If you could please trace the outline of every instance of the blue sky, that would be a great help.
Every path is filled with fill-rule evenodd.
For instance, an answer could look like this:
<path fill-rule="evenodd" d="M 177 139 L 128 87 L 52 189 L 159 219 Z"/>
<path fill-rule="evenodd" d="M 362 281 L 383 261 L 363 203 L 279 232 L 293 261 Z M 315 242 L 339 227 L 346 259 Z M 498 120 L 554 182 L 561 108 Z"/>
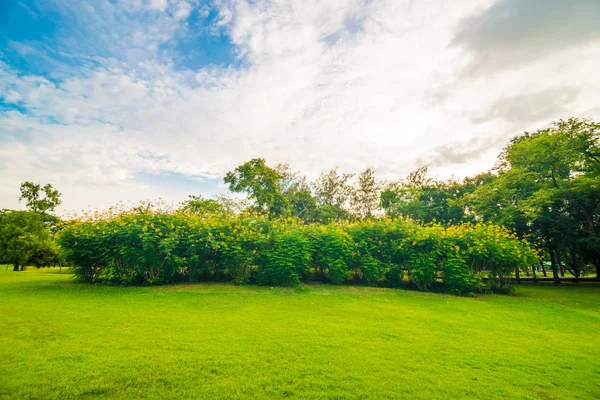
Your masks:
<path fill-rule="evenodd" d="M 455 0 L 270 0 L 0 0 L 0 207 L 18 207 L 18 186 L 24 180 L 51 182 L 63 192 L 63 213 L 82 208 L 106 207 L 111 203 L 162 197 L 168 201 L 179 202 L 189 194 L 218 195 L 227 191 L 221 180 L 225 172 L 253 157 L 265 157 L 269 163 L 287 162 L 313 179 L 320 171 L 337 166 L 351 173 L 373 166 L 381 179 L 395 180 L 424 164 L 438 177 L 464 176 L 488 169 L 509 137 L 544 126 L 554 119 L 580 116 L 600 119 L 600 77 L 597 71 L 600 60 L 600 2 L 593 0 Z"/>

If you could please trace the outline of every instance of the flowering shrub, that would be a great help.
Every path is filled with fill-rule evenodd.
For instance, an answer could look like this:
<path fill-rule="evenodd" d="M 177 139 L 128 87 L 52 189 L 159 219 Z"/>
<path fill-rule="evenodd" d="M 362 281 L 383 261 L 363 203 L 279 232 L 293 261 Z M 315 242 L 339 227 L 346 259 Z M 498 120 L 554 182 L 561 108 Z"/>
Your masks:
<path fill-rule="evenodd" d="M 508 230 L 492 225 L 483 224 L 454 226 L 446 228 L 439 225 L 423 225 L 407 219 L 385 219 L 356 222 L 306 225 L 294 219 L 271 220 L 264 216 L 249 214 L 228 215 L 221 213 L 193 215 L 180 211 L 164 211 L 140 208 L 71 220 L 62 227 L 59 239 L 67 260 L 74 266 L 78 277 L 88 282 L 130 285 L 159 284 L 188 281 L 229 280 L 241 284 L 254 282 L 271 285 L 290 285 L 317 280 L 338 284 L 351 281 L 369 285 L 396 286 L 404 284 L 403 277 L 408 273 L 410 285 L 422 290 L 444 290 L 458 294 L 469 294 L 485 290 L 505 290 L 512 272 L 518 267 L 531 265 L 536 262 L 536 256 L 527 243 L 519 240 Z"/>

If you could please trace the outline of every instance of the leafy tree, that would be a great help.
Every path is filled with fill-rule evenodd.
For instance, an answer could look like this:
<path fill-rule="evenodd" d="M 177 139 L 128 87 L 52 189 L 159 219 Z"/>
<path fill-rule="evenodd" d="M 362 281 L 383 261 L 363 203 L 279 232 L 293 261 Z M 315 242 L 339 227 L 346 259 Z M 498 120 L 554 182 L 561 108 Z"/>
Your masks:
<path fill-rule="evenodd" d="M 46 214 L 54 211 L 57 206 L 61 204 L 61 200 L 60 199 L 61 193 L 50 184 L 42 186 L 38 182 L 37 184 L 29 181 L 27 181 L 21 184 L 20 189 L 21 195 L 19 199 L 21 201 L 25 200 L 28 209 L 33 212 L 41 214 Z"/>
<path fill-rule="evenodd" d="M 14 266 L 14 271 L 22 270 L 28 261 L 37 253 L 52 246 L 49 232 L 43 221 L 41 215 L 30 211 L 9 211 L 0 215 L 0 254 L 2 254 L 2 259 Z"/>
<path fill-rule="evenodd" d="M 316 213 L 317 203 L 315 198 L 312 194 L 310 186 L 305 177 L 298 172 L 294 172 L 287 163 L 276 165 L 275 169 L 278 171 L 280 178 L 280 186 L 283 195 L 286 199 L 289 207 L 288 214 L 308 222 L 314 221 L 316 217 Z"/>
<path fill-rule="evenodd" d="M 224 205 L 220 202 L 218 200 L 201 198 L 201 196 L 189 195 L 189 199 L 183 202 L 182 207 L 183 211 L 194 214 L 204 215 L 208 214 L 217 213 L 223 213 L 225 209 Z"/>
<path fill-rule="evenodd" d="M 379 204 L 379 200 L 381 184 L 377 180 L 375 176 L 375 171 L 371 168 L 369 168 L 359 174 L 356 184 L 352 191 L 351 202 L 352 209 L 359 218 L 371 218 L 377 209 Z"/>
<path fill-rule="evenodd" d="M 57 243 L 53 240 L 42 240 L 39 247 L 30 258 L 27 262 L 29 264 L 37 267 L 52 266 L 61 265 L 63 261 L 62 258 L 61 252 Z"/>
<path fill-rule="evenodd" d="M 598 226 L 600 215 L 600 154 L 600 125 L 591 121 L 573 118 L 568 120 L 561 120 L 544 129 L 514 138 L 500 156 L 497 168 L 498 175 L 493 180 L 477 189 L 472 197 L 472 208 L 483 218 L 515 229 L 521 237 L 526 237 L 549 255 L 555 281 L 559 283 L 558 270 L 564 267 L 563 261 L 568 254 L 572 262 L 571 268 L 577 277 L 581 261 L 593 262 L 600 274 L 600 240 L 598 234 Z"/>
<path fill-rule="evenodd" d="M 352 192 L 352 188 L 349 182 L 353 175 L 351 174 L 339 173 L 336 168 L 321 173 L 318 179 L 314 184 L 315 195 L 319 206 L 331 206 L 343 208 L 348 204 Z"/>
<path fill-rule="evenodd" d="M 315 221 L 317 204 L 306 178 L 299 173 L 292 171 L 287 163 L 279 164 L 274 168 L 268 167 L 263 159 L 254 159 L 245 163 L 226 175 L 225 182 L 229 184 L 231 192 L 246 192 L 255 204 L 254 211 L 265 212 L 271 217 L 293 216 L 308 222 Z"/>
<path fill-rule="evenodd" d="M 435 221 L 447 224 L 459 223 L 472 221 L 473 217 L 470 213 L 465 198 L 487 179 L 487 174 L 483 174 L 474 178 L 467 178 L 461 182 L 456 180 L 438 181 L 427 176 L 428 170 L 425 165 L 412 172 L 403 180 L 389 183 L 381 194 L 381 206 L 387 215 L 393 218 L 402 216 L 428 223 Z"/>
<path fill-rule="evenodd" d="M 273 168 L 267 166 L 265 160 L 261 158 L 255 158 L 239 166 L 233 171 L 227 173 L 223 181 L 228 184 L 231 191 L 237 193 L 247 193 L 254 202 L 256 211 L 268 213 L 272 217 L 285 215 L 289 206 L 289 202 L 283 194 L 281 188 L 281 182 L 282 176 L 280 172 Z"/>

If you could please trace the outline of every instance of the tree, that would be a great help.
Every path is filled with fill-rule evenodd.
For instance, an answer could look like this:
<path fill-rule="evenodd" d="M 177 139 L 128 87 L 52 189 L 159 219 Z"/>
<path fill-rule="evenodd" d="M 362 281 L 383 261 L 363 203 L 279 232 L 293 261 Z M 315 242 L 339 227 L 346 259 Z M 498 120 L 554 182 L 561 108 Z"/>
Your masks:
<path fill-rule="evenodd" d="M 14 265 L 14 271 L 22 270 L 24 265 L 37 253 L 52 246 L 49 232 L 43 221 L 41 215 L 30 211 L 9 211 L 0 215 L 0 250 L 1 258 L 8 263 Z"/>
<path fill-rule="evenodd" d="M 320 173 L 318 180 L 313 184 L 318 205 L 323 206 L 333 206 L 343 208 L 346 206 L 349 201 L 352 189 L 348 182 L 352 178 L 352 174 L 339 173 L 337 168 Z"/>
<path fill-rule="evenodd" d="M 21 184 L 20 189 L 21 194 L 19 201 L 26 200 L 26 206 L 30 211 L 44 215 L 54 211 L 57 206 L 61 204 L 60 198 L 61 194 L 58 190 L 54 189 L 51 184 L 47 184 L 42 187 L 41 184 L 27 181 Z"/>
<path fill-rule="evenodd" d="M 353 177 L 353 174 L 339 173 L 337 168 L 322 172 L 316 182 L 312 184 L 313 190 L 315 194 L 316 206 L 314 220 L 321 223 L 325 223 L 333 221 L 349 220 L 351 215 L 348 209 L 352 192 L 352 188 L 348 181 Z"/>
<path fill-rule="evenodd" d="M 298 172 L 292 171 L 288 163 L 280 163 L 275 168 L 280 177 L 280 189 L 287 202 L 289 209 L 288 214 L 308 222 L 313 222 L 315 219 L 315 214 L 317 206 L 316 199 L 312 194 L 310 185 L 308 183 L 306 178 Z"/>
<path fill-rule="evenodd" d="M 233 171 L 228 172 L 224 178 L 224 182 L 229 185 L 231 191 L 237 193 L 247 193 L 254 202 L 256 211 L 268 213 L 272 217 L 281 216 L 285 215 L 289 205 L 288 201 L 281 191 L 281 183 L 282 175 L 275 169 L 267 166 L 265 160 L 261 158 L 255 158 L 239 166 Z"/>
<path fill-rule="evenodd" d="M 359 218 L 371 218 L 378 207 L 381 186 L 375 176 L 375 171 L 369 168 L 359 174 L 356 186 L 352 189 L 351 203 L 352 209 Z"/>
<path fill-rule="evenodd" d="M 483 218 L 515 229 L 520 237 L 526 237 L 549 255 L 555 282 L 560 283 L 558 269 L 569 268 L 577 276 L 580 269 L 580 262 L 594 262 L 600 277 L 600 240 L 598 234 L 598 224 L 600 220 L 600 125 L 591 121 L 573 118 L 556 122 L 548 128 L 514 138 L 500 155 L 497 169 L 497 177 L 477 189 L 471 198 L 473 209 Z M 566 259 L 572 260 L 569 266 L 562 262 Z"/>
<path fill-rule="evenodd" d="M 225 207 L 218 200 L 201 198 L 202 196 L 189 195 L 189 199 L 182 203 L 182 210 L 189 213 L 194 214 L 204 215 L 208 214 L 221 213 L 225 212 Z"/>
<path fill-rule="evenodd" d="M 412 172 L 403 180 L 389 183 L 381 194 L 381 206 L 389 217 L 395 218 L 401 215 L 415 220 L 419 220 L 427 223 L 435 221 L 447 224 L 466 222 L 471 219 L 468 213 L 468 209 L 463 200 L 466 195 L 474 190 L 476 181 L 467 180 L 460 182 L 456 180 L 438 181 L 427 176 L 428 170 L 425 165 Z"/>

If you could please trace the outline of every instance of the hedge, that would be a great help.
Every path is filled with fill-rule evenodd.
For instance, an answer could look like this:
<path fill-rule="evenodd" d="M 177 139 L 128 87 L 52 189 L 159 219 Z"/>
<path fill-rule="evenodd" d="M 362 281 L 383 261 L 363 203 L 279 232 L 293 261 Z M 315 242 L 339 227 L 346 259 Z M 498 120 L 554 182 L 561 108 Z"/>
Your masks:
<path fill-rule="evenodd" d="M 180 211 L 162 212 L 133 210 L 107 216 L 69 221 L 62 228 L 59 239 L 67 261 L 74 266 L 77 277 L 88 282 L 127 285 L 146 285 L 213 280 L 288 286 L 310 281 L 321 281 L 337 284 L 351 282 L 369 285 L 393 287 L 407 284 L 403 276 L 409 276 L 408 285 L 421 290 L 443 290 L 457 294 L 469 294 L 490 290 L 508 290 L 507 281 L 517 267 L 536 264 L 536 255 L 529 245 L 504 228 L 487 224 L 470 224 L 448 227 L 437 225 L 423 225 L 407 219 L 379 219 L 349 223 L 333 223 L 326 225 L 307 225 L 291 219 L 271 220 L 263 216 L 249 214 L 231 215 L 217 214 L 205 216 L 191 215 Z"/>

